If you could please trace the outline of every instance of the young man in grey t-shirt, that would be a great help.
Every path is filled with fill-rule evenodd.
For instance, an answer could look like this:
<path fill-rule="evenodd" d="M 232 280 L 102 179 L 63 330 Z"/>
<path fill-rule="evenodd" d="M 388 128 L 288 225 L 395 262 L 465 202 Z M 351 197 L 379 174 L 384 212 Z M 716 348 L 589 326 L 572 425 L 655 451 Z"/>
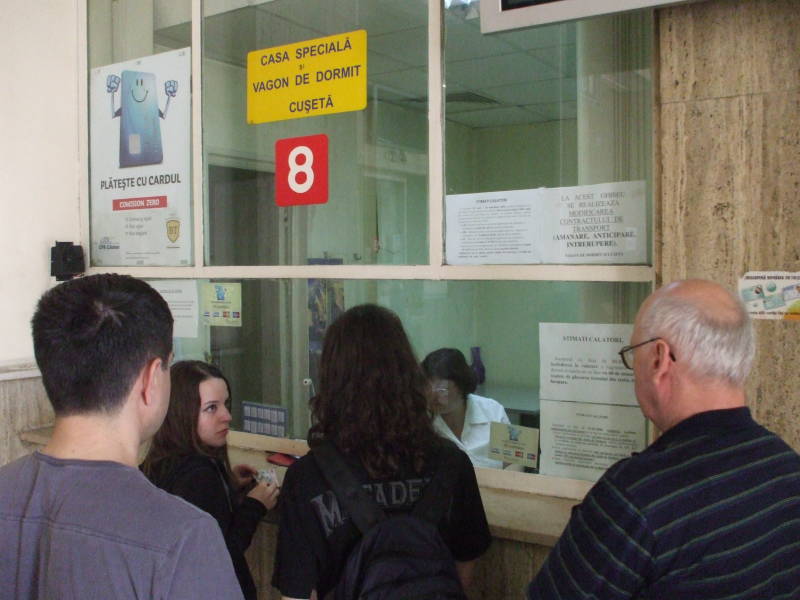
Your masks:
<path fill-rule="evenodd" d="M 39 302 L 32 324 L 36 359 L 56 417 L 53 437 L 44 449 L 0 468 L 0 586 L 4 598 L 117 598 L 241 600 L 242 595 L 217 523 L 209 515 L 151 485 L 137 469 L 139 445 L 150 438 L 161 425 L 169 402 L 172 317 L 164 299 L 144 282 L 127 276 L 104 274 L 71 280 L 46 292 Z"/>

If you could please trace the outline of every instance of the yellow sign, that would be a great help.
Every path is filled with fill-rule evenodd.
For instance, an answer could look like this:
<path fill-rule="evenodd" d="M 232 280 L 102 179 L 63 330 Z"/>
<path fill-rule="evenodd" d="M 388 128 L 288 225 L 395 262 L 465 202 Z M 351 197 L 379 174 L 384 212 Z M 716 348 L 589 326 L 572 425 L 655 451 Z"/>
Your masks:
<path fill-rule="evenodd" d="M 331 114 L 365 109 L 367 101 L 367 30 L 358 30 L 333 36 L 249 52 L 247 58 L 247 122 L 253 124 Z"/>
<path fill-rule="evenodd" d="M 490 427 L 490 443 L 488 455 L 491 459 L 500 460 L 506 463 L 520 464 L 529 467 L 537 468 L 538 461 L 539 429 L 496 422 L 491 422 Z"/>

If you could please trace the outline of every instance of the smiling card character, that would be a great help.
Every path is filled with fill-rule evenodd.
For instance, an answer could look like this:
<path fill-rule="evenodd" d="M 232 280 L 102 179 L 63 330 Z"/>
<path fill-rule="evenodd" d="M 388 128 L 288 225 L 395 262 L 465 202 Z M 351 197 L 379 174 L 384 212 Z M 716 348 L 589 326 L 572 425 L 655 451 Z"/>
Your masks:
<path fill-rule="evenodd" d="M 162 163 L 163 158 L 160 123 L 160 111 L 158 107 L 155 76 L 151 73 L 132 71 L 122 71 L 120 147 L 120 167 L 128 167 Z"/>
<path fill-rule="evenodd" d="M 115 75 L 108 75 L 107 91 L 112 94 L 112 118 L 121 117 L 119 162 L 120 168 L 156 164 L 160 164 L 163 159 L 160 120 L 166 117 L 170 99 L 177 94 L 177 81 L 169 81 L 165 83 L 165 91 L 167 95 L 167 101 L 163 112 L 159 110 L 155 77 L 153 73 L 134 71 L 123 71 L 121 81 L 120 107 L 114 110 L 114 95 L 119 88 L 120 78 Z"/>

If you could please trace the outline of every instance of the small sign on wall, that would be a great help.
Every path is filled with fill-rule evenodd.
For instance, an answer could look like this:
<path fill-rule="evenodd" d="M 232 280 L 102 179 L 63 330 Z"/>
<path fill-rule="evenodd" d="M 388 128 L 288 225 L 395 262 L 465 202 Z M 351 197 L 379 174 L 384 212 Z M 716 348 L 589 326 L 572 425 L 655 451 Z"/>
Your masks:
<path fill-rule="evenodd" d="M 739 281 L 738 289 L 740 297 L 751 317 L 755 319 L 789 320 L 800 321 L 800 273 L 768 271 L 757 271 L 746 273 Z"/>

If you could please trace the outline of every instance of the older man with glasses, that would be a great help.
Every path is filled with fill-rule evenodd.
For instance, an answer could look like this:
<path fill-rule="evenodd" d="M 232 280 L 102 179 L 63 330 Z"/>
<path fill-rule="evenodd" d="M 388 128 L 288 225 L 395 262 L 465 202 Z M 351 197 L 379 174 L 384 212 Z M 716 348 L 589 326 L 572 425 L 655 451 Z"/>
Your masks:
<path fill-rule="evenodd" d="M 754 342 L 750 318 L 739 300 L 719 285 L 702 279 L 672 283 L 651 295 L 642 306 L 636 319 L 630 345 L 619 351 L 625 366 L 634 371 L 635 393 L 643 412 L 663 434 L 645 450 L 612 466 L 576 508 L 562 536 L 527 591 L 528 599 L 625 599 L 629 598 L 754 599 L 800 598 L 800 456 L 776 435 L 754 422 L 746 405 L 744 383 L 753 362 Z"/>

